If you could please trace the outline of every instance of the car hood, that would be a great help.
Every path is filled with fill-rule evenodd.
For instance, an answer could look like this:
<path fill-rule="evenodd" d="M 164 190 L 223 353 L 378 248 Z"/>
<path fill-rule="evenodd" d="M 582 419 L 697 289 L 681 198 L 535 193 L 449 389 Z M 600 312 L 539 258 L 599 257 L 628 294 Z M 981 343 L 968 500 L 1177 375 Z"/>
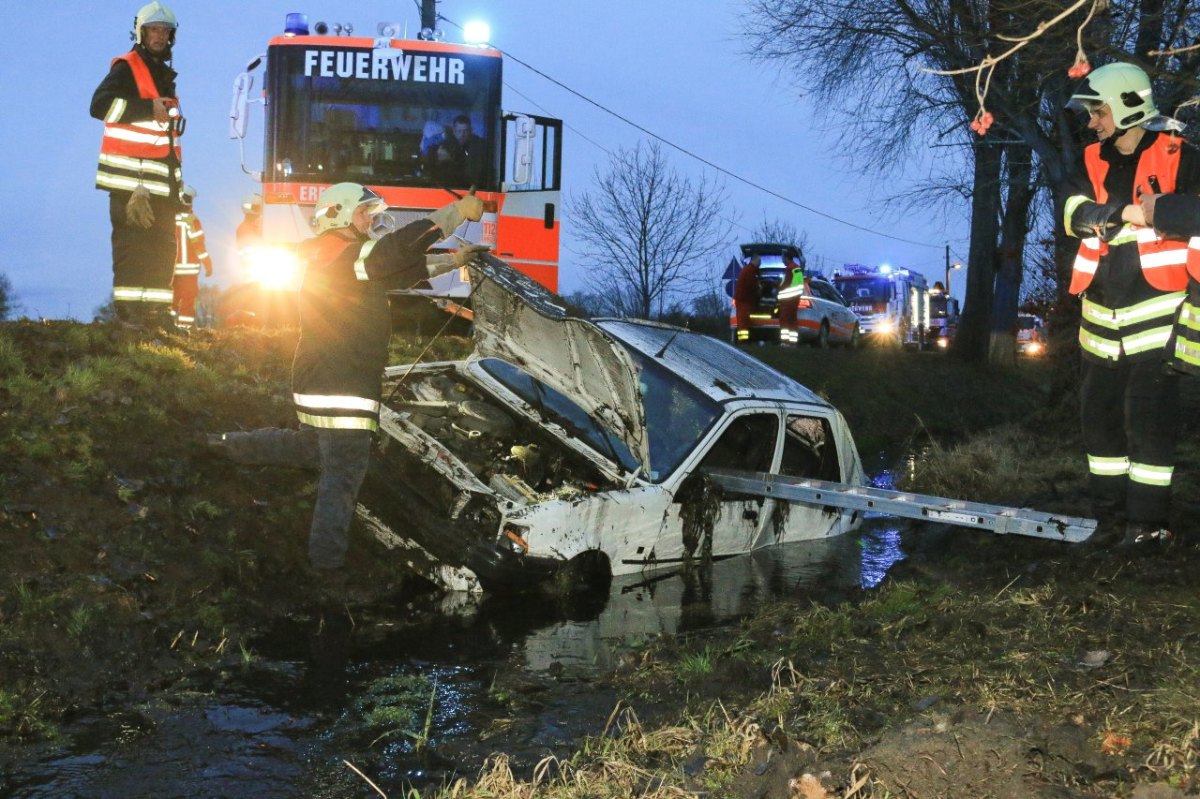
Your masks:
<path fill-rule="evenodd" d="M 638 365 L 617 340 L 590 321 L 569 316 L 560 298 L 496 257 L 484 256 L 471 269 L 476 347 L 471 359 L 494 357 L 509 361 L 571 399 L 621 440 L 643 466 L 649 462 L 645 419 L 640 398 Z"/>

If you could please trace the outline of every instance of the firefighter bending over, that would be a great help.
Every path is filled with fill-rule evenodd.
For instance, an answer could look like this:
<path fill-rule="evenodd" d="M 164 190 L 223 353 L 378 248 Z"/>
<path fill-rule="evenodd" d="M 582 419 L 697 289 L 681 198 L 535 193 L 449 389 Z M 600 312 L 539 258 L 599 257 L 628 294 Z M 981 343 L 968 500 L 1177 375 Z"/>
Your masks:
<path fill-rule="evenodd" d="M 389 289 L 410 288 L 424 280 L 463 266 L 485 247 L 468 247 L 451 254 L 426 254 L 430 246 L 451 234 L 464 220 L 479 221 L 483 210 L 482 200 L 471 194 L 376 240 L 369 238 L 374 216 L 386 210 L 386 204 L 374 191 L 354 183 L 339 183 L 323 191 L 317 202 L 313 222 L 317 237 L 301 244 L 301 256 L 307 266 L 300 292 L 300 336 L 292 372 L 293 397 L 300 423 L 299 429 L 270 428 L 209 436 L 209 447 L 242 464 L 270 464 L 314 468 L 320 471 L 316 503 L 308 540 L 309 561 L 321 579 L 335 587 L 341 576 L 357 494 L 366 473 L 372 432 L 377 429 L 390 328 L 390 311 L 386 293 Z"/>
<path fill-rule="evenodd" d="M 1065 189 L 1064 229 L 1081 240 L 1068 290 L 1083 297 L 1079 339 L 1082 352 L 1081 421 L 1088 462 L 1090 491 L 1100 526 L 1092 539 L 1096 546 L 1112 546 L 1142 553 L 1170 543 L 1169 504 L 1180 418 L 1178 376 L 1165 368 L 1173 319 L 1185 296 L 1187 240 L 1160 239 L 1146 221 L 1138 202 L 1141 194 L 1200 193 L 1200 162 L 1197 151 L 1176 134 L 1179 124 L 1157 113 L 1148 76 L 1134 64 L 1114 63 L 1095 70 L 1074 92 L 1070 105 L 1088 112 L 1088 127 L 1100 140 L 1085 149 L 1082 166 Z"/>
<path fill-rule="evenodd" d="M 184 187 L 181 196 L 182 210 L 176 214 L 176 257 L 173 282 L 173 299 L 171 311 L 176 326 L 184 330 L 190 330 L 195 324 L 195 305 L 199 290 L 199 274 L 202 267 L 206 277 L 211 277 L 213 270 L 212 261 L 207 251 L 202 225 L 192 209 L 197 191 L 189 185 Z"/>
<path fill-rule="evenodd" d="M 762 261 L 758 255 L 751 255 L 739 270 L 734 289 L 734 301 L 736 316 L 736 343 L 749 343 L 751 336 L 751 314 L 756 312 L 761 298 L 761 287 L 759 279 L 759 267 Z"/>
<path fill-rule="evenodd" d="M 105 122 L 95 187 L 109 193 L 113 271 L 113 301 L 118 320 L 138 325 L 168 325 L 175 244 L 175 220 L 182 178 L 179 139 L 183 129 L 175 92 L 175 72 L 169 65 L 177 28 L 176 15 L 158 1 L 140 8 L 133 25 L 134 49 L 112 61 L 110 71 L 92 95 L 90 115 Z"/>

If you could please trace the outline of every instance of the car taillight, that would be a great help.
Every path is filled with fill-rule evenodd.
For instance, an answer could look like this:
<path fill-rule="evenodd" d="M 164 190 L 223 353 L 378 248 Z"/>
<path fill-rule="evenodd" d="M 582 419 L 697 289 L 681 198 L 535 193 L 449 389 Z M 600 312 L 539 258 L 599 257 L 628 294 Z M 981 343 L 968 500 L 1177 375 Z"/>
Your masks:
<path fill-rule="evenodd" d="M 798 301 L 798 308 L 811 308 L 812 304 L 811 300 L 807 298 L 801 297 Z"/>

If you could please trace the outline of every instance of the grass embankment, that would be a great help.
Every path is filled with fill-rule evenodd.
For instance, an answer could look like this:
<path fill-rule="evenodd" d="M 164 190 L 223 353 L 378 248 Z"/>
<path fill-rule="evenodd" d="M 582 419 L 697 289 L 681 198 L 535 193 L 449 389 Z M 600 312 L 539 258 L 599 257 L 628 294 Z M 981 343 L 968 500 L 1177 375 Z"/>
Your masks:
<path fill-rule="evenodd" d="M 582 742 L 574 755 L 514 778 L 500 757 L 480 776 L 442 791 L 457 797 L 687 795 L 826 797 L 1125 796 L 1137 781 L 1195 788 L 1200 756 L 1200 644 L 1195 549 L 1182 550 L 1173 561 L 1084 560 L 1077 547 L 956 533 L 937 552 L 917 546 L 883 586 L 830 608 L 797 596 L 735 629 L 661 641 L 622 660 L 636 665 L 612 676 L 628 698 L 605 734 Z M 0 579 L 0 736 L 47 737 L 70 709 L 173 685 L 198 669 L 233 668 L 255 656 L 248 646 L 257 623 L 305 599 L 304 538 L 312 503 L 310 477 L 279 470 L 240 471 L 197 456 L 203 432 L 293 422 L 286 384 L 293 337 L 244 331 L 142 341 L 107 326 L 20 323 L 0 326 L 0 538 L 6 555 Z M 989 501 L 1029 503 L 1048 510 L 1082 511 L 1083 467 L 1069 402 L 1046 409 L 1049 366 L 1029 363 L 1010 371 L 978 369 L 932 355 L 881 352 L 778 351 L 767 347 L 758 354 L 830 399 L 846 415 L 864 452 L 919 453 L 907 483 L 913 490 Z M 1194 413 L 1189 409 L 1176 504 L 1196 508 Z M 378 586 L 396 579 L 362 536 L 351 550 L 351 567 Z"/>
<path fill-rule="evenodd" d="M 0 578 L 0 737 L 53 736 L 56 721 L 76 705 L 92 705 L 107 694 L 132 695 L 200 669 L 239 664 L 254 657 L 247 644 L 261 620 L 304 601 L 311 588 L 305 576 L 305 540 L 314 489 L 308 474 L 276 469 L 245 471 L 204 458 L 204 433 L 264 426 L 295 426 L 288 385 L 295 332 L 209 331 L 147 339 L 110 325 L 23 322 L 0 325 L 0 541 L 4 554 Z M 394 585 L 397 577 L 358 546 L 352 551 L 351 567 L 376 586 Z M 445 339 L 426 356 L 436 359 L 465 351 L 464 341 Z M 396 361 L 415 357 L 419 348 L 397 341 Z"/>

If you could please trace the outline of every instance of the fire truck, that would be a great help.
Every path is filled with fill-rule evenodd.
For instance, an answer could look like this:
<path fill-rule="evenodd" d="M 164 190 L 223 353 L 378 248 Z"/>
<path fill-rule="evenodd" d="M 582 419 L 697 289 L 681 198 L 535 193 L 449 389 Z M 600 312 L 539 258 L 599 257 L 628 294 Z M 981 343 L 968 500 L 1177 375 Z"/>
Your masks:
<path fill-rule="evenodd" d="M 960 315 L 959 301 L 951 296 L 939 280 L 929 289 L 930 309 L 928 343 L 940 350 L 947 350 L 956 333 Z"/>
<path fill-rule="evenodd" d="M 834 272 L 833 281 L 839 292 L 859 316 L 860 332 L 865 341 L 877 344 L 899 345 L 912 348 L 924 348 L 927 343 L 927 334 L 930 322 L 930 294 L 925 276 L 908 269 L 893 269 L 887 266 L 874 267 L 855 264 L 846 265 Z"/>
<path fill-rule="evenodd" d="M 283 29 L 235 80 L 229 133 L 242 144 L 242 169 L 258 181 L 262 199 L 262 241 L 243 268 L 243 282 L 262 284 L 262 291 L 295 289 L 300 277 L 294 246 L 309 235 L 315 201 L 324 188 L 343 181 L 359 182 L 378 192 L 390 205 L 382 227 L 400 227 L 473 190 L 485 203 L 482 221 L 464 223 L 449 240 L 434 246 L 453 249 L 465 242 L 492 245 L 497 255 L 550 290 L 558 291 L 561 120 L 501 110 L 502 53 L 485 45 L 448 43 L 429 25 L 415 39 L 404 38 L 400 23 L 379 23 L 373 37 L 355 36 L 352 24 L 317 22 L 310 28 L 306 14 L 288 14 Z M 244 151 L 250 104 L 263 104 L 263 160 L 261 171 L 248 170 Z M 434 281 L 434 296 L 466 297 L 470 288 L 452 272 Z M 265 65 L 260 94 L 255 92 L 256 70 Z"/>

